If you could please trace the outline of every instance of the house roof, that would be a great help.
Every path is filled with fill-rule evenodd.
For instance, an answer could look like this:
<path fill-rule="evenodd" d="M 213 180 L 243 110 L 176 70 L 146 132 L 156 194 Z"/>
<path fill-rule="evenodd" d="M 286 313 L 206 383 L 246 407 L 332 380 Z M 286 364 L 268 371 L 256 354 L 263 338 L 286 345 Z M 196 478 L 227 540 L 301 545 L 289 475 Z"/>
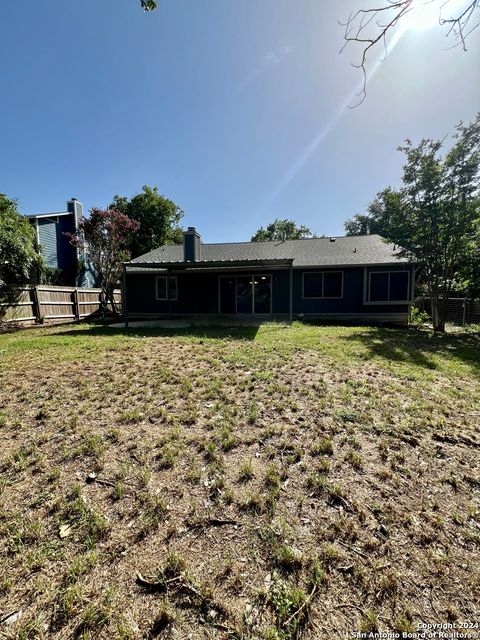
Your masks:
<path fill-rule="evenodd" d="M 211 263 L 234 263 L 275 260 L 291 260 L 294 267 L 381 265 L 401 264 L 408 261 L 404 258 L 400 258 L 395 245 L 387 243 L 380 235 L 365 235 L 330 238 L 319 238 L 279 241 L 231 243 L 202 243 L 200 249 L 200 259 L 190 265 L 203 266 L 207 267 Z M 165 245 L 132 260 L 129 264 L 155 265 L 184 265 L 183 245 Z"/>
<path fill-rule="evenodd" d="M 54 217 L 69 215 L 74 215 L 74 212 L 65 212 L 60 212 L 41 213 L 35 214 L 26 214 L 25 217 L 35 219 L 33 218 Z"/>

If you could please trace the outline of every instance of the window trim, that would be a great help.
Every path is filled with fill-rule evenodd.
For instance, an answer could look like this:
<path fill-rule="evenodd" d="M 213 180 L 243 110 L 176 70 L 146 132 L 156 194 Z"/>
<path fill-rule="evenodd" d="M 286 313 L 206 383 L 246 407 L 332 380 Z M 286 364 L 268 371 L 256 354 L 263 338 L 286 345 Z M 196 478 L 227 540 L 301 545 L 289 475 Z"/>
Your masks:
<path fill-rule="evenodd" d="M 344 270 L 321 270 L 319 271 L 306 271 L 302 272 L 302 299 L 307 300 L 322 300 L 339 299 L 343 299 L 344 295 Z M 324 291 L 324 274 L 339 273 L 341 274 L 341 296 L 305 296 L 305 284 L 304 280 L 306 275 L 314 274 L 317 275 L 320 273 L 322 274 L 322 294 Z"/>
<path fill-rule="evenodd" d="M 364 305 L 403 305 L 412 303 L 412 291 L 411 286 L 412 284 L 411 269 L 388 270 L 384 269 L 385 270 L 371 270 L 366 273 L 365 283 L 366 288 L 364 296 Z M 404 300 L 394 300 L 392 301 L 388 299 L 390 294 L 390 274 L 394 274 L 403 273 L 407 273 L 407 292 L 409 293 L 409 297 Z M 371 274 L 383 274 L 388 274 L 387 293 L 387 300 L 370 300 L 371 284 Z"/>
<path fill-rule="evenodd" d="M 160 275 L 155 277 L 155 299 L 158 301 L 178 301 L 178 276 L 172 276 Z M 164 279 L 167 281 L 166 283 L 167 297 L 158 297 L 158 283 L 159 279 Z M 176 284 L 176 296 L 168 298 L 169 290 L 167 277 L 170 280 L 175 280 Z"/>

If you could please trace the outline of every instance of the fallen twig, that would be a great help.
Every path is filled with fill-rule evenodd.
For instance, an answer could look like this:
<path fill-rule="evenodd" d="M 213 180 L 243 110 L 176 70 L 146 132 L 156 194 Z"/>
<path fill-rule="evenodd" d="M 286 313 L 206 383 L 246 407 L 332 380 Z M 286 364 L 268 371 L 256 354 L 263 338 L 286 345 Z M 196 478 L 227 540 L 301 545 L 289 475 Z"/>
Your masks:
<path fill-rule="evenodd" d="M 106 479 L 99 478 L 94 474 L 88 474 L 86 478 L 86 482 L 89 484 L 93 483 L 97 483 L 103 485 L 113 487 L 115 487 L 115 483 L 113 481 Z"/>
<path fill-rule="evenodd" d="M 233 519 L 223 518 L 217 518 L 213 517 L 208 519 L 190 524 L 189 527 L 191 529 L 203 529 L 209 526 L 216 526 L 235 525 L 239 525 L 238 521 Z"/>
<path fill-rule="evenodd" d="M 136 580 L 137 584 L 151 591 L 163 591 L 167 590 L 169 584 L 180 580 L 182 576 L 178 576 L 165 580 L 152 581 L 147 579 L 138 572 L 137 572 L 136 576 Z"/>
<path fill-rule="evenodd" d="M 350 546 L 343 542 L 339 540 L 337 540 L 338 543 L 343 546 L 350 551 L 353 551 L 359 555 L 367 559 L 368 559 L 368 555 L 351 545 Z"/>
<path fill-rule="evenodd" d="M 317 585 L 315 584 L 311 592 L 300 607 L 289 617 L 285 623 L 285 627 L 289 627 L 288 626 L 293 619 L 304 609 L 311 600 L 313 597 L 317 589 Z"/>
<path fill-rule="evenodd" d="M 238 521 L 231 519 L 210 518 L 212 519 L 207 520 L 207 524 L 214 526 L 233 525 L 237 525 Z"/>

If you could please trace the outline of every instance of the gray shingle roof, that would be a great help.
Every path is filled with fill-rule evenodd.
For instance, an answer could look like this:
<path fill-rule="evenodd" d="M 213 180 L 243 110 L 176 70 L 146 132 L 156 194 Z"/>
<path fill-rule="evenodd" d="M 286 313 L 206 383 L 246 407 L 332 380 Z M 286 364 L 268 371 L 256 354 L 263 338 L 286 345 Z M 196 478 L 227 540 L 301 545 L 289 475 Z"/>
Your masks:
<path fill-rule="evenodd" d="M 293 267 L 376 265 L 408 262 L 407 260 L 399 257 L 394 245 L 387 243 L 380 235 L 354 236 L 338 237 L 333 241 L 329 238 L 318 238 L 281 241 L 201 244 L 200 259 L 196 264 L 204 264 L 213 261 L 236 261 L 286 259 L 293 259 Z M 161 264 L 166 263 L 183 262 L 183 245 L 165 245 L 132 260 L 130 264 L 141 263 Z"/>

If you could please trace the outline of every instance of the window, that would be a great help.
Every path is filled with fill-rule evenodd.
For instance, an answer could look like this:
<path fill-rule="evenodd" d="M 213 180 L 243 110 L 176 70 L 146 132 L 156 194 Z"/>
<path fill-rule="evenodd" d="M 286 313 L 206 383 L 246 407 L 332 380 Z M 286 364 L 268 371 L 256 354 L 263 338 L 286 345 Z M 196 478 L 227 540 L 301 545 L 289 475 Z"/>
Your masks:
<path fill-rule="evenodd" d="M 405 302 L 409 301 L 410 297 L 409 293 L 410 277 L 409 271 L 394 271 L 388 272 L 370 272 L 369 277 L 369 291 L 368 302 Z"/>
<path fill-rule="evenodd" d="M 170 297 L 170 300 L 178 300 L 177 281 L 177 277 L 173 276 L 169 278 L 169 296 L 167 296 L 167 276 L 158 276 L 156 279 L 156 300 L 166 300 Z"/>
<path fill-rule="evenodd" d="M 389 273 L 370 273 L 370 301 L 387 301 L 389 298 L 388 294 L 389 280 Z"/>
<path fill-rule="evenodd" d="M 303 274 L 303 298 L 343 298 L 343 272 L 339 271 L 326 271 L 324 272 L 312 272 Z"/>

